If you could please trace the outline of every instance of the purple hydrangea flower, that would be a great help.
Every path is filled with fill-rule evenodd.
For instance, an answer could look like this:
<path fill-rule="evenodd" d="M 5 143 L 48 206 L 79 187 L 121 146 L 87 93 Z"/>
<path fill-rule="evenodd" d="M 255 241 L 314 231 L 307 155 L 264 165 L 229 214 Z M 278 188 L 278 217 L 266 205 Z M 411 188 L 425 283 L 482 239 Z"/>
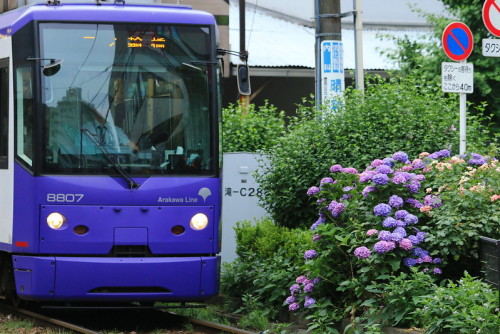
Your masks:
<path fill-rule="evenodd" d="M 372 161 L 370 165 L 370 166 L 374 168 L 383 164 L 384 164 L 384 161 L 380 159 L 376 159 Z"/>
<path fill-rule="evenodd" d="M 415 235 L 412 235 L 408 236 L 408 238 L 412 243 L 413 245 L 417 245 L 421 242 Z"/>
<path fill-rule="evenodd" d="M 344 192 L 348 192 L 354 189 L 354 187 L 348 186 L 344 187 L 343 190 Z"/>
<path fill-rule="evenodd" d="M 417 247 L 413 249 L 413 254 L 418 257 L 420 258 L 424 258 L 422 257 L 429 255 L 429 252 L 419 247 Z"/>
<path fill-rule="evenodd" d="M 333 184 L 334 182 L 333 178 L 329 177 L 325 177 L 320 180 L 320 185 L 327 184 Z"/>
<path fill-rule="evenodd" d="M 396 245 L 395 244 L 394 242 L 390 241 L 378 241 L 374 246 L 374 251 L 376 251 L 378 253 L 382 254 L 394 249 Z"/>
<path fill-rule="evenodd" d="M 414 169 L 424 169 L 426 166 L 424 161 L 420 159 L 416 159 L 412 161 L 412 165 Z"/>
<path fill-rule="evenodd" d="M 289 311 L 295 311 L 299 309 L 300 307 L 298 303 L 294 302 L 295 303 L 291 303 L 289 306 Z"/>
<path fill-rule="evenodd" d="M 384 164 L 390 167 L 394 167 L 395 164 L 394 163 L 395 160 L 391 158 L 384 158 L 383 161 Z"/>
<path fill-rule="evenodd" d="M 378 235 L 378 239 L 384 241 L 392 241 L 391 238 L 391 232 L 383 230 L 381 231 L 380 231 Z"/>
<path fill-rule="evenodd" d="M 336 201 L 332 201 L 329 205 L 328 208 L 331 212 L 333 216 L 333 217 L 337 217 L 344 211 L 345 207 L 345 205 Z"/>
<path fill-rule="evenodd" d="M 404 202 L 402 198 L 396 195 L 392 195 L 389 199 L 389 205 L 394 208 L 398 208 L 403 206 Z"/>
<path fill-rule="evenodd" d="M 375 171 L 363 171 L 359 176 L 359 182 L 362 183 L 366 182 L 371 180 L 374 175 L 377 174 Z"/>
<path fill-rule="evenodd" d="M 420 208 L 424 205 L 417 200 L 413 198 L 409 198 L 405 200 L 407 201 L 406 202 L 412 206 L 412 207 L 416 208 Z"/>
<path fill-rule="evenodd" d="M 421 174 L 419 174 L 414 176 L 413 175 L 413 180 L 420 182 L 422 182 L 426 180 L 426 179 L 425 175 Z"/>
<path fill-rule="evenodd" d="M 293 284 L 290 288 L 290 292 L 293 293 L 299 291 L 300 291 L 300 286 L 297 284 Z"/>
<path fill-rule="evenodd" d="M 378 230 L 374 229 L 369 229 L 366 233 L 367 236 L 370 236 L 378 233 Z"/>
<path fill-rule="evenodd" d="M 397 220 L 396 221 L 396 227 L 406 227 L 407 223 L 404 221 L 399 219 Z"/>
<path fill-rule="evenodd" d="M 289 305 L 295 302 L 296 302 L 296 298 L 294 296 L 290 296 L 286 298 L 286 304 Z"/>
<path fill-rule="evenodd" d="M 394 216 L 395 216 L 396 219 L 404 219 L 409 213 L 405 210 L 400 210 L 396 211 Z"/>
<path fill-rule="evenodd" d="M 295 279 L 296 283 L 303 283 L 306 279 L 307 281 L 307 277 L 303 275 L 300 276 Z"/>
<path fill-rule="evenodd" d="M 421 183 L 417 181 L 413 181 L 409 184 L 403 185 L 408 188 L 411 193 L 418 193 L 420 189 Z"/>
<path fill-rule="evenodd" d="M 374 207 L 374 214 L 377 216 L 387 216 L 391 213 L 392 209 L 388 204 L 382 203 Z"/>
<path fill-rule="evenodd" d="M 440 258 L 434 258 L 432 262 L 438 264 L 442 263 L 442 259 Z"/>
<path fill-rule="evenodd" d="M 408 224 L 412 225 L 417 223 L 418 221 L 418 217 L 412 214 L 408 214 L 404 217 L 404 221 Z"/>
<path fill-rule="evenodd" d="M 307 284 L 304 287 L 304 292 L 308 293 L 312 292 L 314 288 L 314 284 L 312 282 Z"/>
<path fill-rule="evenodd" d="M 382 223 L 382 226 L 385 228 L 392 228 L 397 226 L 396 220 L 392 217 L 386 217 Z"/>
<path fill-rule="evenodd" d="M 434 274 L 442 274 L 442 270 L 439 268 L 434 268 L 433 271 Z"/>
<path fill-rule="evenodd" d="M 399 161 L 405 163 L 407 160 L 408 162 L 408 156 L 405 152 L 401 151 L 394 153 L 392 157 L 394 160 Z"/>
<path fill-rule="evenodd" d="M 417 263 L 415 259 L 411 258 L 405 258 L 403 261 L 404 265 L 408 266 L 409 267 L 415 266 Z"/>
<path fill-rule="evenodd" d="M 377 185 L 385 185 L 389 182 L 389 178 L 386 174 L 378 173 L 379 174 L 375 174 L 372 178 L 372 181 Z"/>
<path fill-rule="evenodd" d="M 320 215 L 317 221 L 312 225 L 311 225 L 310 229 L 313 230 L 315 230 L 319 225 L 324 223 L 325 221 L 325 220 L 324 216 L 320 214 Z"/>
<path fill-rule="evenodd" d="M 316 301 L 312 298 L 308 296 L 305 297 L 304 307 L 306 308 L 316 303 Z"/>
<path fill-rule="evenodd" d="M 424 205 L 434 207 L 432 208 L 437 208 L 442 206 L 443 204 L 441 199 L 439 196 L 431 195 L 426 195 L 424 199 Z"/>
<path fill-rule="evenodd" d="M 402 240 L 404 236 L 402 234 L 398 233 L 391 233 L 390 236 L 390 241 L 397 242 L 398 242 Z"/>
<path fill-rule="evenodd" d="M 481 155 L 476 153 L 471 153 L 471 157 L 468 161 L 469 164 L 474 165 L 482 165 L 486 163 L 486 159 Z"/>
<path fill-rule="evenodd" d="M 332 166 L 331 165 L 330 172 L 334 173 L 339 172 L 340 172 L 344 169 L 343 168 L 340 164 L 336 164 Z"/>
<path fill-rule="evenodd" d="M 402 249 L 407 250 L 411 250 L 413 246 L 412 242 L 407 238 L 403 238 L 399 243 L 399 247 Z"/>
<path fill-rule="evenodd" d="M 318 193 L 321 190 L 318 187 L 314 186 L 313 186 L 308 189 L 307 194 L 308 196 L 312 196 Z"/>
<path fill-rule="evenodd" d="M 396 227 L 393 232 L 394 233 L 396 233 L 402 235 L 404 237 L 408 236 L 407 235 L 407 234 L 406 230 L 402 227 Z"/>
<path fill-rule="evenodd" d="M 367 197 L 370 192 L 374 192 L 378 189 L 374 186 L 367 186 L 363 189 L 362 194 L 365 197 Z"/>
<path fill-rule="evenodd" d="M 313 242 L 315 242 L 321 239 L 322 238 L 321 235 L 317 234 L 316 233 L 313 237 Z"/>
<path fill-rule="evenodd" d="M 394 173 L 394 178 L 393 176 L 392 182 L 395 184 L 403 184 L 410 181 L 412 178 L 412 174 L 411 174 L 407 172 L 403 172 L 399 171 L 399 172 Z"/>
<path fill-rule="evenodd" d="M 425 241 L 425 237 L 427 234 L 427 232 L 417 232 L 416 234 L 416 238 L 420 241 L 418 242 L 422 242 Z"/>
<path fill-rule="evenodd" d="M 364 259 L 369 257 L 371 255 L 371 251 L 366 247 L 364 246 L 360 246 L 362 247 L 359 247 L 354 250 L 354 254 L 356 257 Z"/>
<path fill-rule="evenodd" d="M 308 250 L 304 253 L 304 257 L 307 261 L 307 259 L 311 259 L 315 257 L 316 255 L 317 257 L 317 252 L 314 250 Z"/>
<path fill-rule="evenodd" d="M 375 170 L 377 173 L 384 174 L 391 174 L 393 171 L 391 167 L 384 164 L 383 165 L 377 166 Z"/>
<path fill-rule="evenodd" d="M 349 168 L 344 168 L 343 167 L 342 172 L 349 174 L 358 174 L 358 172 L 355 168 L 351 167 L 347 167 Z"/>

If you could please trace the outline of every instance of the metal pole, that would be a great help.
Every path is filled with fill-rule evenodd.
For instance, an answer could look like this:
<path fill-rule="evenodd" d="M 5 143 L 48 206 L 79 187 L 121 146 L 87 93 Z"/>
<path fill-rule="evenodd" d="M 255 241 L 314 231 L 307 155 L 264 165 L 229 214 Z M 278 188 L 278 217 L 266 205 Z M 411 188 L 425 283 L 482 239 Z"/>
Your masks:
<path fill-rule="evenodd" d="M 364 74 L 363 59 L 362 36 L 362 32 L 363 28 L 362 21 L 362 0 L 354 0 L 354 13 L 355 35 L 355 85 L 357 90 L 364 91 Z"/>
<path fill-rule="evenodd" d="M 321 73 L 321 42 L 324 40 L 336 40 L 341 41 L 341 33 L 340 0 L 315 0 L 315 11 L 316 33 L 316 65 L 315 88 L 315 96 L 316 106 L 318 107 L 322 104 L 321 87 L 322 82 Z"/>
<path fill-rule="evenodd" d="M 460 109 L 460 127 L 459 134 L 460 138 L 459 151 L 460 155 L 461 155 L 465 154 L 466 150 L 466 102 L 467 96 L 466 98 L 466 93 L 460 93 L 460 103 L 459 101 Z M 465 59 L 464 61 L 461 61 L 462 65 L 466 63 Z"/>
<path fill-rule="evenodd" d="M 240 53 L 243 54 L 245 53 L 245 47 L 246 49 L 245 42 L 246 44 L 245 36 L 246 32 L 245 13 L 245 0 L 239 0 L 239 20 L 240 40 Z"/>

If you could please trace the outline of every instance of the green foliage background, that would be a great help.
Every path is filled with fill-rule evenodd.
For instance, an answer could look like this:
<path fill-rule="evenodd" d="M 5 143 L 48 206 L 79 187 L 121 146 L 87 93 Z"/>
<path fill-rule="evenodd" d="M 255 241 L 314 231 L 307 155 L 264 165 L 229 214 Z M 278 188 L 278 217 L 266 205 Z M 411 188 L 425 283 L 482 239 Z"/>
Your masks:
<path fill-rule="evenodd" d="M 320 177 L 332 165 L 337 163 L 345 167 L 363 168 L 374 159 L 386 157 L 397 151 L 404 151 L 410 156 L 415 156 L 424 151 L 433 152 L 450 146 L 453 154 L 458 154 L 459 142 L 459 111 L 457 94 L 444 96 L 439 86 L 425 83 L 419 78 L 410 76 L 405 78 L 396 78 L 386 82 L 380 79 L 374 79 L 368 83 L 364 95 L 353 89 L 347 89 L 341 108 L 334 113 L 315 115 L 313 109 L 303 106 L 299 114 L 303 115 L 298 122 L 291 124 L 288 132 L 277 140 L 275 145 L 270 149 L 268 159 L 262 170 L 256 177 L 263 191 L 262 204 L 278 224 L 289 227 L 309 227 L 315 218 L 315 209 L 306 193 L 308 188 L 319 183 Z M 467 127 L 467 147 L 469 151 L 480 151 L 491 139 L 488 129 L 482 125 L 488 119 L 469 115 Z"/>
<path fill-rule="evenodd" d="M 423 81 L 441 84 L 441 62 L 452 62 L 445 54 L 442 48 L 441 41 L 442 34 L 446 26 L 455 21 L 460 21 L 468 25 L 474 36 L 474 49 L 467 61 L 474 64 L 474 93 L 467 96 L 468 101 L 476 105 L 486 102 L 488 108 L 480 110 L 484 115 L 492 115 L 495 132 L 500 132 L 500 95 L 497 87 L 500 80 L 500 69 L 498 65 L 498 58 L 482 56 L 482 39 L 489 38 L 495 38 L 487 31 L 481 16 L 484 0 L 440 0 L 445 6 L 453 18 L 433 15 L 423 12 L 417 3 L 412 7 L 432 24 L 434 34 L 417 42 L 411 40 L 408 36 L 401 38 L 388 37 L 396 42 L 397 47 L 393 50 L 383 51 L 399 65 L 402 74 L 417 73 Z"/>

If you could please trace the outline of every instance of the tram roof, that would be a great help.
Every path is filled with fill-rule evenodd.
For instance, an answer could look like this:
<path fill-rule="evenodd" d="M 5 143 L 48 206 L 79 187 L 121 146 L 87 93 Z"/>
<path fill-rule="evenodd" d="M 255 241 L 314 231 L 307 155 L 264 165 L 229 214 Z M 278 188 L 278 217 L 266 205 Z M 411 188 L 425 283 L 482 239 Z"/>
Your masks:
<path fill-rule="evenodd" d="M 73 2 L 67 2 L 56 5 L 48 5 L 45 3 L 39 3 L 31 4 L 0 14 L 0 38 L 11 35 L 17 31 L 27 23 L 31 21 L 83 22 L 116 22 L 139 23 L 182 24 L 191 24 L 212 25 L 216 24 L 214 17 L 210 14 L 202 11 L 194 10 L 187 6 L 178 6 L 170 4 L 148 3 L 128 3 L 120 4 Z"/>

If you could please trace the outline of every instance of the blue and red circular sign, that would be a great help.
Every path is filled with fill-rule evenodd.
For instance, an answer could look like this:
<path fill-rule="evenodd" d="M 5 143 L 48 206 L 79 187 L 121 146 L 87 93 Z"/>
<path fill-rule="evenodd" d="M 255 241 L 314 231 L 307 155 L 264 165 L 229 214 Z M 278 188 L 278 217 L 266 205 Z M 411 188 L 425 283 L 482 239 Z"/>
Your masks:
<path fill-rule="evenodd" d="M 500 37 L 500 5 L 496 3 L 496 0 L 486 0 L 483 5 L 482 14 L 483 21 L 485 25 L 489 32 L 495 36 Z"/>
<path fill-rule="evenodd" d="M 446 27 L 443 32 L 442 39 L 442 43 L 444 51 L 448 57 L 455 61 L 460 61 L 464 60 L 469 57 L 473 49 L 474 42 L 472 33 L 469 27 L 463 23 L 459 22 L 453 22 Z"/>

